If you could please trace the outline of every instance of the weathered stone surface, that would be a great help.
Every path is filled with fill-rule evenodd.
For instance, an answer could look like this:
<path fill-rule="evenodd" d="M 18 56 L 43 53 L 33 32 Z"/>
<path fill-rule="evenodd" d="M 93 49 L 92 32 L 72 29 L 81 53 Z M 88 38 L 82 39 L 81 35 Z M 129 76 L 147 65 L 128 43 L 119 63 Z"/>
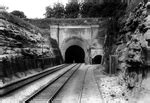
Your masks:
<path fill-rule="evenodd" d="M 33 51 L 38 55 L 42 55 L 42 53 L 46 53 L 47 56 L 52 56 L 52 54 L 54 55 L 53 51 L 52 51 L 49 49 L 53 47 L 50 46 L 50 42 L 49 43 L 45 41 L 49 41 L 51 40 L 47 40 L 50 38 L 46 38 L 42 37 L 43 34 L 41 33 L 45 33 L 42 30 L 37 27 L 34 26 L 29 23 L 25 22 L 25 21 L 10 14 L 6 12 L 0 12 L 0 45 L 6 47 L 5 51 L 3 51 L 3 54 L 8 53 L 6 54 L 13 53 L 21 52 L 21 50 L 28 48 L 31 52 Z M 19 48 L 21 49 L 16 51 L 15 51 L 16 49 L 13 48 Z M 8 48 L 12 48 L 14 49 L 13 50 L 9 49 L 9 53 L 8 51 Z M 47 54 L 48 52 L 49 54 L 49 55 Z"/>
<path fill-rule="evenodd" d="M 0 83 L 0 85 L 2 81 L 2 85 L 4 83 L 11 82 L 17 79 L 37 72 L 37 68 L 40 72 L 43 68 L 44 70 L 46 66 L 51 66 L 56 65 L 56 59 L 55 61 L 56 57 L 58 59 L 60 60 L 61 56 L 59 53 L 57 54 L 52 51 L 55 47 L 56 48 L 58 49 L 55 51 L 59 51 L 56 41 L 47 36 L 48 37 L 42 36 L 45 34 L 45 30 L 42 30 L 35 26 L 21 19 L 10 14 L 5 11 L 1 12 L 0 13 L 0 66 L 0 76 L 1 76 L 0 80 L 2 80 Z M 50 62 L 48 61 L 52 61 L 53 59 L 55 63 Z M 43 58 L 44 64 L 42 61 Z M 57 61 L 58 63 L 59 61 L 57 59 Z"/>
<path fill-rule="evenodd" d="M 140 93 L 142 80 L 147 75 L 146 64 L 147 66 L 146 60 L 147 62 L 146 58 L 150 58 L 145 53 L 148 48 L 149 48 L 148 43 L 149 38 L 150 40 L 150 35 L 149 31 L 150 27 L 149 28 L 150 21 L 149 23 L 150 19 L 149 14 L 147 17 L 147 10 L 144 4 L 140 3 L 130 14 L 127 19 L 123 29 L 121 30 L 124 31 L 124 35 L 126 36 L 126 43 L 121 43 L 123 44 L 119 45 L 117 51 L 116 49 L 116 54 L 118 54 L 119 65 L 119 69 L 121 69 L 121 73 L 119 75 L 120 80 L 124 82 L 125 83 L 125 87 L 124 87 L 127 91 L 127 89 L 131 92 L 127 95 L 129 96 L 128 100 L 130 99 L 131 101 L 135 99 L 132 98 L 134 98 Z M 114 95 L 113 96 L 114 98 Z"/>

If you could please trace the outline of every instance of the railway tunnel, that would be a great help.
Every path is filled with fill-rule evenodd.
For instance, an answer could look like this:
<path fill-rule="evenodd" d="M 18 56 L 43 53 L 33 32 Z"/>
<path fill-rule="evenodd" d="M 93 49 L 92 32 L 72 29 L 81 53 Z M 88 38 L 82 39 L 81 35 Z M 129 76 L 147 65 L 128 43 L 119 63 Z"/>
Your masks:
<path fill-rule="evenodd" d="M 92 60 L 92 64 L 101 64 L 102 58 L 102 56 L 100 55 L 95 56 Z"/>
<path fill-rule="evenodd" d="M 83 49 L 79 46 L 75 45 L 71 46 L 66 50 L 65 55 L 65 62 L 68 63 L 84 63 L 85 62 L 84 58 L 85 60 L 85 53 Z"/>

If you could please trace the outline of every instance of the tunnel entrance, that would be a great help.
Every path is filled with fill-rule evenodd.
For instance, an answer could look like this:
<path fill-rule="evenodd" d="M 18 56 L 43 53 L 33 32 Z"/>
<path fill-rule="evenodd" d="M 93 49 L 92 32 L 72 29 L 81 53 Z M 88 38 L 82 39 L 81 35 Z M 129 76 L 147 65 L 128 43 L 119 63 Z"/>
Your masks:
<path fill-rule="evenodd" d="M 85 61 L 84 60 L 85 56 L 85 52 L 84 51 L 80 46 L 75 45 L 70 47 L 66 50 L 65 55 L 65 63 L 84 63 Z"/>
<path fill-rule="evenodd" d="M 101 62 L 102 56 L 100 55 L 95 56 L 92 60 L 92 64 L 101 64 Z"/>

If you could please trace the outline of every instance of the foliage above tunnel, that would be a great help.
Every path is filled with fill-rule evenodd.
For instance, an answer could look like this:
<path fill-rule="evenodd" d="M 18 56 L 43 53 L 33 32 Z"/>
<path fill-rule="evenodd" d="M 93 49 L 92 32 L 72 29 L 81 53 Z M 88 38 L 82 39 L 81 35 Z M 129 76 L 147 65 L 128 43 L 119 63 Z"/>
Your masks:
<path fill-rule="evenodd" d="M 77 18 L 80 11 L 80 4 L 79 4 L 75 2 L 70 2 L 72 3 L 67 4 L 65 8 L 65 17 L 68 18 Z"/>
<path fill-rule="evenodd" d="M 84 2 L 81 4 L 74 2 L 72 2 L 68 3 L 64 8 L 63 4 L 57 3 L 59 4 L 55 4 L 53 8 L 51 6 L 47 6 L 46 9 L 45 17 L 48 18 L 77 18 L 82 17 L 86 18 L 91 17 L 89 18 L 93 17 L 91 18 L 100 17 L 109 17 L 115 15 L 117 9 L 118 11 L 126 9 L 127 4 L 125 3 L 123 3 L 119 1 L 114 1 L 112 2 L 104 2 L 101 4 L 97 4 L 89 2 Z"/>
<path fill-rule="evenodd" d="M 26 18 L 26 14 L 25 16 L 24 12 L 17 10 L 15 10 L 11 12 L 11 14 L 16 16 L 20 18 Z"/>
<path fill-rule="evenodd" d="M 119 12 L 126 9 L 127 4 L 125 3 L 123 3 L 115 1 L 116 2 L 105 2 L 101 4 L 96 4 L 88 2 L 86 2 L 82 4 L 80 12 L 81 12 L 82 17 L 111 17 L 115 15 L 116 15 L 116 11 L 120 11 Z"/>

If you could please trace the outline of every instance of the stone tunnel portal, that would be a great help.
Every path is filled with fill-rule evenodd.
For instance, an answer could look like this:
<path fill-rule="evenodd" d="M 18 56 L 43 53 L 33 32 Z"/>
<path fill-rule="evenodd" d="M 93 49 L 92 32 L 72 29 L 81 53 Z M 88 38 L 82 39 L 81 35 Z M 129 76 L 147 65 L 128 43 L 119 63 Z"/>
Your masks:
<path fill-rule="evenodd" d="M 66 50 L 65 55 L 65 63 L 84 63 L 85 62 L 84 58 L 85 60 L 85 53 L 83 49 L 79 46 L 75 45 L 74 45 L 72 46 L 71 46 Z"/>

